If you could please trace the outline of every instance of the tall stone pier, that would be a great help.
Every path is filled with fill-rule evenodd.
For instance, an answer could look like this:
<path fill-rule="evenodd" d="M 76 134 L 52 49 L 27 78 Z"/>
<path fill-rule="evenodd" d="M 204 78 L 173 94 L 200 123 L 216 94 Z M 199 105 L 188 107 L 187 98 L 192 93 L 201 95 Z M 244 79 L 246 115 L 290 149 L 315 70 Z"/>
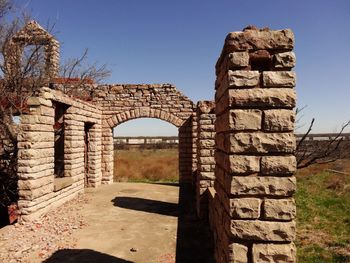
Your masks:
<path fill-rule="evenodd" d="M 280 30 L 258 29 L 254 27 L 249 27 L 240 32 L 232 32 L 227 35 L 222 52 L 216 66 L 215 102 L 216 106 L 216 150 L 215 155 L 216 165 L 214 186 L 216 193 L 210 209 L 215 241 L 216 262 L 296 262 L 296 250 L 293 241 L 295 237 L 295 220 L 296 209 L 293 197 L 296 187 L 296 180 L 293 174 L 296 172 L 294 125 L 295 120 L 294 109 L 296 101 L 295 86 L 295 73 L 291 71 L 295 64 L 295 56 L 293 52 L 294 38 L 291 30 Z"/>

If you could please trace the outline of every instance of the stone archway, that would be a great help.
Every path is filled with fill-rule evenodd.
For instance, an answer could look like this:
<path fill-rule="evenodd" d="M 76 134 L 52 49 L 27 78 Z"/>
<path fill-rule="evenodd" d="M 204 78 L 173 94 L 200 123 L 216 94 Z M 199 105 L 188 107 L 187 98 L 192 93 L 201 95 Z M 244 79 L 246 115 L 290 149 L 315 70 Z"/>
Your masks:
<path fill-rule="evenodd" d="M 113 183 L 113 128 L 122 123 L 129 120 L 139 118 L 156 118 L 170 123 L 179 128 L 179 170 L 181 183 L 193 183 L 196 169 L 196 134 L 197 128 L 195 107 L 194 103 L 180 92 L 173 86 L 169 84 L 146 84 L 134 85 L 129 84 L 125 85 L 102 85 L 97 87 L 94 91 L 92 96 L 95 103 L 100 105 L 103 110 L 102 133 L 102 183 Z"/>

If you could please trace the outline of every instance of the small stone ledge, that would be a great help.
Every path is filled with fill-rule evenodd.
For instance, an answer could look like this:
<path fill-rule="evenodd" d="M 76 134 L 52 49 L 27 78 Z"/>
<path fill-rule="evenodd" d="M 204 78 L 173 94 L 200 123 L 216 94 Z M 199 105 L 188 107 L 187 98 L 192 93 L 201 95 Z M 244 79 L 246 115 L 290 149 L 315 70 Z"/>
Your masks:
<path fill-rule="evenodd" d="M 54 192 L 60 191 L 61 190 L 72 185 L 74 182 L 73 178 L 67 177 L 64 177 L 60 178 L 55 178 L 54 181 Z"/>

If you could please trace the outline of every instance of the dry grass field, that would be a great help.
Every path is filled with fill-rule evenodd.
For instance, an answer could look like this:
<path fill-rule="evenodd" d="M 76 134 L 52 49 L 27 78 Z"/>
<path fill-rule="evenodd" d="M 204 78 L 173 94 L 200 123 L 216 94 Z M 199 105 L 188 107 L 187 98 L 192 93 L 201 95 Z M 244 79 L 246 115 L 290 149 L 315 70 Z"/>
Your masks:
<path fill-rule="evenodd" d="M 297 192 L 295 197 L 297 205 L 297 238 L 296 242 L 298 249 L 298 261 L 305 263 L 341 263 L 350 262 L 350 176 L 345 174 L 332 172 L 328 170 L 342 171 L 350 174 L 350 159 L 349 159 L 323 165 L 314 165 L 297 172 Z M 133 150 L 118 150 L 115 154 L 115 181 L 168 181 L 173 182 L 178 180 L 178 153 L 176 149 L 153 150 L 145 150 L 135 149 Z"/>
<path fill-rule="evenodd" d="M 114 154 L 114 181 L 119 181 L 124 182 L 128 181 L 137 182 L 139 181 L 144 182 L 177 182 L 179 178 L 178 165 L 178 149 L 131 149 L 129 150 L 116 150 Z"/>

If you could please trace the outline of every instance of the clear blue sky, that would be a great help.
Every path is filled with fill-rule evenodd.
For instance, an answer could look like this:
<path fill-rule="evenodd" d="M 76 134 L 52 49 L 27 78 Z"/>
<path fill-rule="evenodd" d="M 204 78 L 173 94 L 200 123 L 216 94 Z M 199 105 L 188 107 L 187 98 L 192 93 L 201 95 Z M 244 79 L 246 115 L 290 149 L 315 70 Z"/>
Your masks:
<path fill-rule="evenodd" d="M 307 123 L 313 117 L 317 118 L 314 132 L 334 132 L 345 122 L 350 119 L 350 0 L 299 0 L 295 1 L 279 0 L 252 0 L 248 1 L 240 0 L 179 0 L 175 1 L 157 0 L 138 1 L 134 0 L 102 0 L 98 1 L 80 0 L 61 0 L 57 1 L 39 0 L 17 1 L 18 6 L 26 6 L 38 22 L 45 26 L 48 21 L 56 23 L 57 38 L 61 43 L 61 53 L 62 59 L 79 56 L 85 47 L 89 49 L 89 60 L 108 64 L 113 74 L 107 82 L 114 83 L 172 83 L 195 102 L 204 99 L 213 99 L 215 74 L 214 67 L 221 50 L 226 34 L 231 31 L 239 31 L 249 24 L 274 29 L 290 28 L 294 31 L 296 39 L 295 51 L 297 58 L 296 70 L 298 79 L 297 83 L 298 107 L 307 105 L 302 122 Z M 144 120 L 130 121 L 117 128 L 119 135 L 177 135 L 176 128 L 164 122 Z"/>

